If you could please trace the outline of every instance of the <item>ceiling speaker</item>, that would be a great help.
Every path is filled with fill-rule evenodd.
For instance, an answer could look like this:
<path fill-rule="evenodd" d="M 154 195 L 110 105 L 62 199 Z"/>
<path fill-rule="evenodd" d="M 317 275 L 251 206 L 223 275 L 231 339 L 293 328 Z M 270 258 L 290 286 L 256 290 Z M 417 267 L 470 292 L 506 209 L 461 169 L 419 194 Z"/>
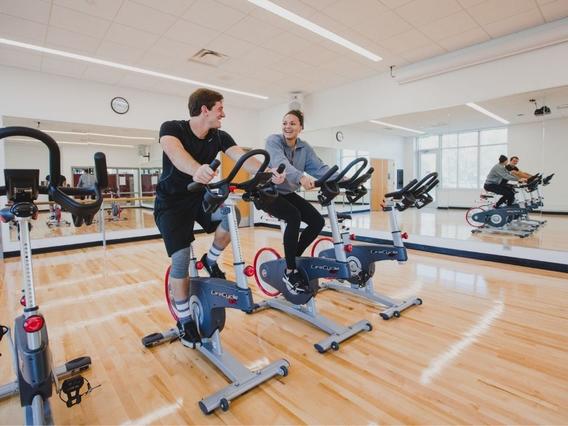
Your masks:
<path fill-rule="evenodd" d="M 291 92 L 289 98 L 289 102 L 288 104 L 289 110 L 302 110 L 303 108 L 304 96 L 302 92 Z"/>

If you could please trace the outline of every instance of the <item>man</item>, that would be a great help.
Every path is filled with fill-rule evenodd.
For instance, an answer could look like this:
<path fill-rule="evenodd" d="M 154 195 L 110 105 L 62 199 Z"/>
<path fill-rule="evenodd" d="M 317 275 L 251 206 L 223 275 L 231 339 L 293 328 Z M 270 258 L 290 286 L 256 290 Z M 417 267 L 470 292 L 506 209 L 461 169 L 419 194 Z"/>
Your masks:
<path fill-rule="evenodd" d="M 496 209 L 506 202 L 507 206 L 511 206 L 514 201 L 515 193 L 511 186 L 507 185 L 506 181 L 523 181 L 524 179 L 511 174 L 506 168 L 508 158 L 504 155 L 499 156 L 499 163 L 492 167 L 487 177 L 484 185 L 484 189 L 502 196 L 495 205 Z"/>
<path fill-rule="evenodd" d="M 506 165 L 506 169 L 513 175 L 517 176 L 518 178 L 527 179 L 531 177 L 533 175 L 520 171 L 517 166 L 519 161 L 519 157 L 517 156 L 512 156 L 510 159 L 509 164 Z"/>
<path fill-rule="evenodd" d="M 207 233 L 215 232 L 214 240 L 210 249 L 201 259 L 210 277 L 225 278 L 217 263 L 218 257 L 231 241 L 227 217 L 217 211 L 213 215 L 205 213 L 202 208 L 203 192 L 187 192 L 187 184 L 195 181 L 204 184 L 210 182 L 217 173 L 208 166 L 221 151 L 236 161 L 246 152 L 235 143 L 229 134 L 221 130 L 221 121 L 225 116 L 223 104 L 223 96 L 218 92 L 201 88 L 190 94 L 188 105 L 190 116 L 190 121 L 168 121 L 162 124 L 160 129 L 159 140 L 163 150 L 163 170 L 157 186 L 154 212 L 155 220 L 163 238 L 168 255 L 172 260 L 169 276 L 169 282 L 174 296 L 174 305 L 184 333 L 195 340 L 195 325 L 190 317 L 189 302 L 189 280 L 188 273 L 190 258 L 190 245 L 194 238 L 193 227 L 196 220 Z M 247 170 L 253 173 L 257 171 L 261 164 L 257 159 L 249 159 L 244 165 Z M 283 182 L 285 175 L 273 171 L 273 181 L 277 184 Z"/>

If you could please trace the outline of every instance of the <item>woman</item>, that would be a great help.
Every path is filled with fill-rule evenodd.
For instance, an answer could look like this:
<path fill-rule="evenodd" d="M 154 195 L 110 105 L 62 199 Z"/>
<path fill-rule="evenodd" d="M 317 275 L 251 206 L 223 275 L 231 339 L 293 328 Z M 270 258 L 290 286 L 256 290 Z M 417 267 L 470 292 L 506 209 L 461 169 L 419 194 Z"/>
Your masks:
<path fill-rule="evenodd" d="M 286 222 L 286 227 L 283 240 L 287 268 L 283 280 L 289 291 L 295 294 L 308 291 L 308 282 L 296 268 L 296 257 L 301 255 L 310 244 L 317 238 L 325 223 L 323 218 L 315 207 L 295 192 L 301 185 L 306 191 L 314 188 L 314 178 L 321 178 L 329 169 L 316 154 L 312 147 L 298 137 L 303 128 L 304 120 L 303 113 L 298 110 L 291 110 L 283 117 L 282 126 L 282 134 L 274 134 L 269 136 L 266 141 L 266 149 L 270 155 L 270 166 L 275 169 L 281 164 L 285 165 L 286 179 L 283 183 L 277 186 L 279 196 L 263 204 L 262 209 L 273 216 Z M 307 226 L 300 235 L 300 222 L 306 222 Z"/>

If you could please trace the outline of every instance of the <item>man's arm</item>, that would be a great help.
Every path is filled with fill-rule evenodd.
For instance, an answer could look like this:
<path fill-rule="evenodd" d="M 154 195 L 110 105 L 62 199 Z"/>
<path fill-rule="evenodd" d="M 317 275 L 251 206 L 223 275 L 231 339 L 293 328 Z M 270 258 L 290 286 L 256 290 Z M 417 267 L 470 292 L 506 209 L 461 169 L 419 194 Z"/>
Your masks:
<path fill-rule="evenodd" d="M 176 168 L 182 172 L 187 174 L 193 177 L 194 181 L 206 184 L 217 174 L 207 164 L 203 165 L 199 164 L 184 148 L 180 140 L 173 136 L 166 135 L 160 138 L 160 143 L 165 153 Z"/>
<path fill-rule="evenodd" d="M 500 178 L 513 181 L 515 181 L 519 180 L 519 178 L 511 174 L 503 167 L 500 167 L 495 170 L 495 171 Z"/>

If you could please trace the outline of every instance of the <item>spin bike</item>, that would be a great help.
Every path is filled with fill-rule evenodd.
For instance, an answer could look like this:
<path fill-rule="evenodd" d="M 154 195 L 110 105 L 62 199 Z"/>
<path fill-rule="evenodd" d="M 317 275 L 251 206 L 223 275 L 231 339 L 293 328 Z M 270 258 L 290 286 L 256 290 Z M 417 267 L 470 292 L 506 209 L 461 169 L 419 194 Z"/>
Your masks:
<path fill-rule="evenodd" d="M 402 233 L 397 222 L 396 211 L 402 211 L 412 207 L 421 208 L 433 201 L 429 193 L 439 182 L 437 178 L 437 173 L 430 173 L 419 182 L 415 179 L 399 191 L 388 193 L 384 197 L 383 211 L 388 212 L 393 244 L 385 244 L 353 245 L 352 241 L 357 238 L 343 222 L 351 219 L 350 215 L 336 214 L 335 207 L 332 202 L 327 206 L 332 238 L 324 237 L 316 241 L 312 248 L 312 256 L 316 257 L 336 259 L 349 265 L 351 276 L 347 278 L 333 278 L 320 284 L 321 289 L 329 289 L 348 293 L 369 300 L 387 308 L 379 313 L 383 320 L 400 317 L 401 312 L 415 305 L 422 305 L 422 300 L 417 297 L 411 297 L 402 301 L 395 300 L 379 293 L 375 292 L 372 278 L 375 273 L 375 263 L 384 260 L 395 260 L 401 263 L 407 262 L 408 255 L 402 239 L 408 238 L 407 233 Z M 361 174 L 367 163 L 366 158 L 359 158 L 351 162 L 343 171 L 343 175 L 357 164 L 362 163 L 352 178 L 337 183 L 338 187 L 344 189 L 346 197 L 351 204 L 363 197 L 368 192 L 363 183 L 369 180 L 374 170 L 370 167 L 365 173 Z M 340 230 L 340 221 L 343 226 Z"/>
<path fill-rule="evenodd" d="M 331 277 L 346 278 L 351 276 L 348 263 L 333 259 L 310 257 L 296 257 L 297 270 L 307 279 L 309 292 L 295 294 L 289 291 L 282 279 L 285 273 L 286 261 L 272 248 L 266 247 L 259 250 L 255 256 L 254 267 L 256 281 L 261 291 L 271 298 L 261 301 L 254 311 L 270 308 L 276 309 L 306 321 L 330 335 L 313 345 L 318 352 L 323 353 L 330 349 L 339 350 L 339 344 L 363 331 L 372 331 L 372 324 L 366 320 L 361 320 L 346 327 L 335 323 L 318 313 L 315 298 L 319 289 L 319 279 Z M 330 178 L 339 168 L 334 165 L 325 175 L 315 182 L 315 186 L 320 188 L 319 197 L 330 191 L 328 187 L 336 186 L 335 180 Z"/>
<path fill-rule="evenodd" d="M 210 414 L 217 408 L 227 411 L 232 400 L 275 376 L 288 376 L 289 361 L 280 359 L 258 370 L 251 371 L 228 352 L 222 348 L 220 334 L 225 324 L 225 308 L 239 309 L 247 313 L 252 312 L 255 305 L 246 279 L 254 274 L 251 266 L 245 266 L 241 252 L 234 202 L 229 196 L 236 189 L 244 191 L 242 199 L 248 202 L 254 201 L 263 196 L 278 196 L 271 183 L 272 173 L 264 172 L 269 162 L 269 155 L 265 150 L 256 149 L 248 152 L 238 160 L 226 179 L 206 185 L 194 182 L 188 185 L 188 190 L 194 192 L 205 190 L 202 206 L 206 212 L 213 212 L 220 208 L 222 213 L 228 217 L 234 263 L 236 282 L 218 278 L 199 277 L 197 270 L 203 267 L 191 250 L 190 273 L 190 287 L 189 291 L 191 316 L 196 325 L 197 341 L 186 340 L 182 325 L 162 333 L 154 333 L 144 337 L 141 343 L 147 348 L 180 339 L 183 345 L 198 350 L 226 376 L 231 384 L 198 402 L 203 414 Z M 264 161 L 252 179 L 241 183 L 231 183 L 245 161 L 256 155 L 263 155 Z M 179 323 L 179 319 L 173 307 L 173 296 L 168 282 L 169 272 L 168 268 L 165 282 L 166 300 L 173 317 Z M 214 171 L 219 165 L 219 160 L 214 160 L 210 166 Z"/>
<path fill-rule="evenodd" d="M 539 190 L 540 185 L 547 186 L 555 174 L 552 174 L 544 178 L 540 173 L 530 178 L 526 183 L 513 187 L 521 192 L 523 200 L 511 206 L 506 206 L 495 208 L 493 204 L 493 198 L 496 196 L 492 193 L 481 194 L 480 198 L 486 202 L 474 208 L 469 209 L 466 214 L 466 221 L 474 228 L 471 232 L 474 234 L 479 233 L 512 235 L 522 238 L 528 237 L 541 226 L 545 224 L 546 220 L 529 219 L 529 214 L 544 205 L 542 196 Z M 529 197 L 527 200 L 527 193 Z"/>
<path fill-rule="evenodd" d="M 102 202 L 101 188 L 106 187 L 108 178 L 104 153 L 96 153 L 94 157 L 98 183 L 92 188 L 78 190 L 74 188 L 59 187 L 50 183 L 47 187 L 39 186 L 39 170 L 4 169 L 6 187 L 0 187 L 0 195 L 5 195 L 12 206 L 0 210 L 0 219 L 4 222 L 16 222 L 19 229 L 20 253 L 22 265 L 23 281 L 22 297 L 19 301 L 23 307 L 23 314 L 17 317 L 13 329 L 0 324 L 0 339 L 6 334 L 10 342 L 17 380 L 13 382 L 0 386 L 0 400 L 19 393 L 25 424 L 53 424 L 50 401 L 53 391 L 53 382 L 60 397 L 70 407 L 80 403 L 83 396 L 93 390 L 87 380 L 87 392 L 80 393 L 86 379 L 76 374 L 89 368 L 92 360 L 87 356 L 77 358 L 54 368 L 48 344 L 48 334 L 45 319 L 39 310 L 35 294 L 30 235 L 30 221 L 37 217 L 38 209 L 34 202 L 40 194 L 47 194 L 66 211 L 71 212 L 75 226 L 91 223 Z M 60 153 L 57 143 L 48 135 L 36 129 L 21 127 L 8 127 L 0 129 L 0 139 L 16 136 L 25 136 L 42 142 L 49 148 L 50 172 L 50 182 L 60 182 Z M 96 200 L 88 203 L 79 203 L 68 195 L 94 195 Z M 16 338 L 12 340 L 12 329 Z M 59 387 L 59 379 L 64 380 Z M 67 395 L 64 400 L 62 394 Z"/>

